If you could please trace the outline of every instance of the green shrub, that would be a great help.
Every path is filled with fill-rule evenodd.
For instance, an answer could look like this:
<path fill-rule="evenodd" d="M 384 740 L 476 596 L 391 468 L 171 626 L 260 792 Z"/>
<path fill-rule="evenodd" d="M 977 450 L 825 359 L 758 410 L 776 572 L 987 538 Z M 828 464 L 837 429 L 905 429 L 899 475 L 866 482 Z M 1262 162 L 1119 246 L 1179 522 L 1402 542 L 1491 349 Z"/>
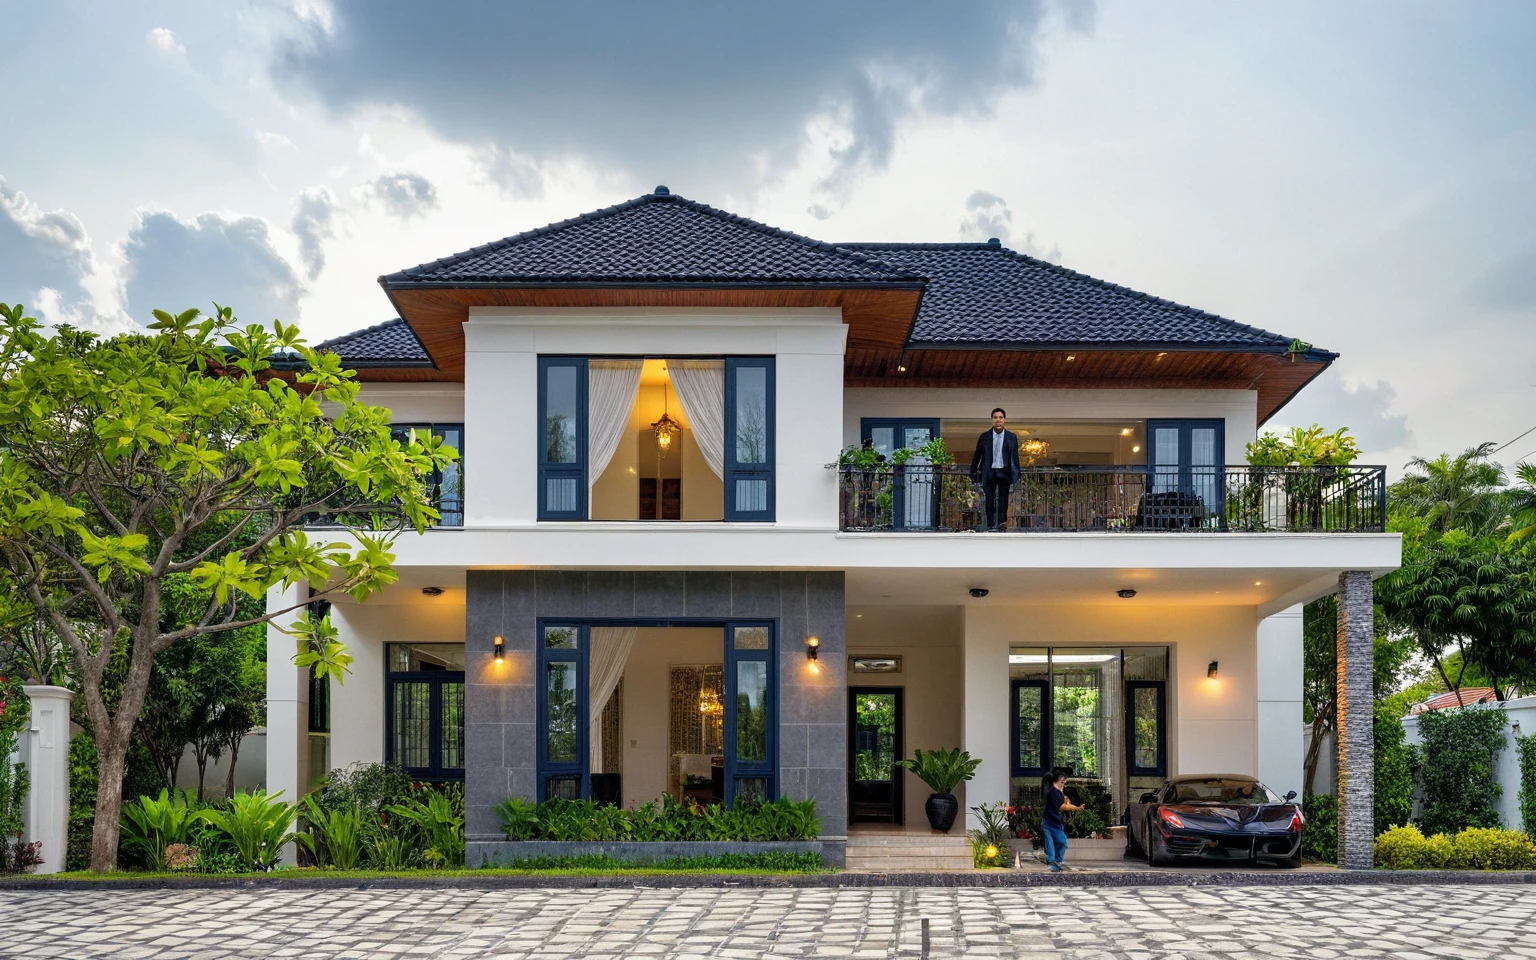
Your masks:
<path fill-rule="evenodd" d="M 1501 825 L 1497 807 L 1502 790 L 1494 775 L 1493 758 L 1503 747 L 1506 718 L 1502 711 L 1473 707 L 1425 712 L 1419 718 L 1419 729 L 1423 743 L 1421 775 L 1424 797 L 1421 828 L 1430 833 L 1455 833 L 1471 827 L 1497 828 Z"/>
<path fill-rule="evenodd" d="M 192 835 L 199 822 L 199 806 L 194 802 L 190 802 L 186 792 L 161 789 L 158 798 L 143 796 L 124 805 L 121 826 L 121 841 L 124 848 L 136 851 L 153 871 L 166 870 L 166 848 L 173 844 L 191 844 Z"/>
<path fill-rule="evenodd" d="M 1407 824 L 1412 812 L 1413 788 L 1417 751 L 1405 742 L 1405 733 L 1397 709 L 1377 701 L 1374 717 L 1374 832 L 1378 835 L 1390 828 Z"/>
<path fill-rule="evenodd" d="M 5 847 L 11 839 L 21 833 L 23 826 L 22 810 L 29 790 L 30 778 L 24 763 L 11 764 L 10 758 L 17 745 L 19 731 L 26 726 L 30 718 L 30 703 L 22 690 L 19 678 L 0 677 L 0 867 L 4 866 L 6 858 Z"/>
<path fill-rule="evenodd" d="M 816 853 L 769 852 L 749 854 L 726 854 L 702 857 L 672 857 L 649 861 L 627 861 L 600 854 L 579 856 L 518 858 L 503 865 L 506 869 L 537 870 L 586 870 L 606 872 L 640 869 L 683 870 L 765 870 L 803 873 L 820 871 L 823 865 L 822 856 Z"/>
<path fill-rule="evenodd" d="M 451 867 L 463 867 L 465 858 L 465 822 L 462 785 L 455 784 L 444 790 L 422 790 L 420 796 L 402 804 L 390 805 L 388 812 L 414 826 L 425 846 L 421 854 L 424 860 L 435 865 Z"/>
<path fill-rule="evenodd" d="M 248 794 L 241 791 L 227 800 L 227 809 L 204 809 L 197 815 L 216 830 L 225 835 L 248 870 L 270 870 L 280 856 L 282 846 L 294 841 L 309 846 L 313 842 L 309 834 L 290 831 L 297 812 L 296 805 L 280 801 L 282 790 L 275 794 L 258 791 Z"/>
<path fill-rule="evenodd" d="M 355 869 L 361 863 L 363 850 L 364 815 L 360 807 L 328 810 L 320 806 L 312 794 L 304 799 L 304 814 L 312 840 L 312 849 L 320 865 L 345 870 Z"/>
<path fill-rule="evenodd" d="M 1447 866 L 1458 869 L 1493 870 L 1525 870 L 1536 869 L 1536 845 L 1522 832 L 1501 829 L 1469 828 L 1450 838 L 1452 850 Z"/>
<path fill-rule="evenodd" d="M 1335 796 L 1324 794 L 1315 794 L 1304 798 L 1303 805 L 1302 855 L 1308 859 L 1329 863 L 1335 862 L 1337 855 L 1337 802 Z"/>
<path fill-rule="evenodd" d="M 718 805 L 703 807 L 679 802 L 667 795 L 659 806 L 649 801 L 633 812 L 587 800 L 551 799 L 535 805 L 521 798 L 509 798 L 497 808 L 504 832 L 510 840 L 659 842 L 666 841 L 776 841 L 809 840 L 819 835 L 821 825 L 812 800 L 795 801 L 784 798 L 763 803 L 739 797 L 732 806 Z"/>
<path fill-rule="evenodd" d="M 1069 839 L 1079 839 L 1092 838 L 1106 834 L 1113 820 L 1113 801 L 1107 790 L 1100 784 L 1092 783 L 1068 784 L 1066 791 L 1072 801 L 1084 807 L 1081 811 L 1071 811 L 1063 816 L 1064 832 Z"/>
<path fill-rule="evenodd" d="M 912 772 L 936 794 L 951 794 L 960 782 L 971 780 L 981 760 L 972 758 L 968 752 L 956 748 L 948 750 L 942 749 L 929 751 L 915 750 L 912 758 L 897 761 L 898 765 Z"/>
<path fill-rule="evenodd" d="M 1517 738 L 1520 773 L 1520 785 L 1519 804 L 1523 828 L 1528 837 L 1536 837 L 1536 732 L 1522 737 Z"/>
<path fill-rule="evenodd" d="M 65 865 L 67 870 L 83 870 L 89 868 L 97 789 L 98 757 L 93 737 L 88 729 L 72 738 L 68 755 L 70 804 Z M 157 795 L 160 790 L 170 786 L 162 781 L 147 748 L 136 738 L 131 745 L 127 756 L 122 796 L 126 802 L 133 798 Z M 120 843 L 119 864 L 124 868 L 146 865 L 137 849 Z"/>
<path fill-rule="evenodd" d="M 1375 862 L 1378 867 L 1397 870 L 1458 869 L 1499 870 L 1536 870 L 1536 845 L 1525 833 L 1500 829 L 1470 828 L 1454 835 L 1438 834 L 1426 837 L 1415 827 L 1403 826 L 1389 829 L 1376 838 Z"/>
<path fill-rule="evenodd" d="M 416 783 L 399 765 L 390 763 L 355 763 L 346 768 L 332 770 L 314 796 L 318 805 L 327 810 L 359 808 L 366 811 L 381 812 L 391 805 L 408 803 L 416 794 Z"/>

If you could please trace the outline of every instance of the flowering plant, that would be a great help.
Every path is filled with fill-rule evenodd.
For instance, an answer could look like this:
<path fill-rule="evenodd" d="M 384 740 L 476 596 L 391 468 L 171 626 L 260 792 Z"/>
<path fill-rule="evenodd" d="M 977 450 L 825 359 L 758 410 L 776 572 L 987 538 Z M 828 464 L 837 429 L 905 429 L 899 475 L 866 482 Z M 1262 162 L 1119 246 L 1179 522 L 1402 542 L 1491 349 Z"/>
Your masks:
<path fill-rule="evenodd" d="M 1022 839 L 1037 839 L 1041 837 L 1041 812 L 1032 806 L 1020 804 L 1010 804 L 1006 809 L 1009 830 L 1015 836 Z"/>

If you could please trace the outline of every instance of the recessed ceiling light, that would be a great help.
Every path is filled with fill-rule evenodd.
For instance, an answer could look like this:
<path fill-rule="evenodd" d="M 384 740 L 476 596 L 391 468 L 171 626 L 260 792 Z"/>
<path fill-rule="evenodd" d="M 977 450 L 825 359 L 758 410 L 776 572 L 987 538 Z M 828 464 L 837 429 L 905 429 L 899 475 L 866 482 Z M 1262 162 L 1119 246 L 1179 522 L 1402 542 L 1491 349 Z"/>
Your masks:
<path fill-rule="evenodd" d="M 1076 359 L 1074 354 L 1068 354 L 1066 357 L 1066 361 L 1071 362 Z"/>
<path fill-rule="evenodd" d="M 1255 581 L 1254 584 L 1256 586 L 1262 586 L 1262 581 Z"/>
<path fill-rule="evenodd" d="M 1133 428 L 1125 427 L 1120 430 L 1120 436 L 1130 436 L 1133 432 Z"/>
<path fill-rule="evenodd" d="M 856 618 L 862 618 L 863 616 L 863 614 L 856 614 Z"/>
<path fill-rule="evenodd" d="M 1159 352 L 1155 358 L 1155 362 L 1160 361 L 1167 355 L 1166 352 Z"/>
<path fill-rule="evenodd" d="M 902 373 L 906 372 L 907 369 L 905 365 L 898 365 L 897 370 L 898 372 Z"/>
<path fill-rule="evenodd" d="M 1133 445 L 1133 453 L 1137 453 L 1141 452 L 1141 447 L 1138 443 L 1138 445 Z"/>

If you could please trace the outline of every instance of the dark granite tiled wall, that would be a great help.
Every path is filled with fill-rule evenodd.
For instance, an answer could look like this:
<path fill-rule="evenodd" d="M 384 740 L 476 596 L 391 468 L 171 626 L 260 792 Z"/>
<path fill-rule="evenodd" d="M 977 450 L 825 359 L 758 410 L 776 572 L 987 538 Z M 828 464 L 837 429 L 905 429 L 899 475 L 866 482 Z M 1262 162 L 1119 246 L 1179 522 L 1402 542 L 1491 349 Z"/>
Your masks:
<path fill-rule="evenodd" d="M 659 572 L 469 571 L 467 584 L 466 661 L 466 801 L 467 833 L 473 838 L 499 835 L 495 806 L 508 796 L 534 797 L 536 790 L 536 751 L 535 625 L 538 618 L 771 618 L 779 621 L 779 758 L 781 794 L 795 799 L 814 798 L 823 822 L 823 836 L 843 836 L 846 831 L 846 658 L 843 572 Z M 808 672 L 803 639 L 811 633 L 821 638 L 819 675 Z M 493 636 L 505 636 L 505 659 L 498 665 L 493 658 Z"/>

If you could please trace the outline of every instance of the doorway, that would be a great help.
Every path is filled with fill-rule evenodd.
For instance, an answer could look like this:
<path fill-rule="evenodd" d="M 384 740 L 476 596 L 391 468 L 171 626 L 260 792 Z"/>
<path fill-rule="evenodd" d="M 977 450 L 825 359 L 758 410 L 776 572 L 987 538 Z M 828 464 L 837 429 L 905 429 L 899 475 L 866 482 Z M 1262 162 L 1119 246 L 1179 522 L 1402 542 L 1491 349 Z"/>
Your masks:
<path fill-rule="evenodd" d="M 849 731 L 850 823 L 882 822 L 900 825 L 903 821 L 902 770 L 896 764 L 903 755 L 903 690 L 899 687 L 849 687 Z"/>

